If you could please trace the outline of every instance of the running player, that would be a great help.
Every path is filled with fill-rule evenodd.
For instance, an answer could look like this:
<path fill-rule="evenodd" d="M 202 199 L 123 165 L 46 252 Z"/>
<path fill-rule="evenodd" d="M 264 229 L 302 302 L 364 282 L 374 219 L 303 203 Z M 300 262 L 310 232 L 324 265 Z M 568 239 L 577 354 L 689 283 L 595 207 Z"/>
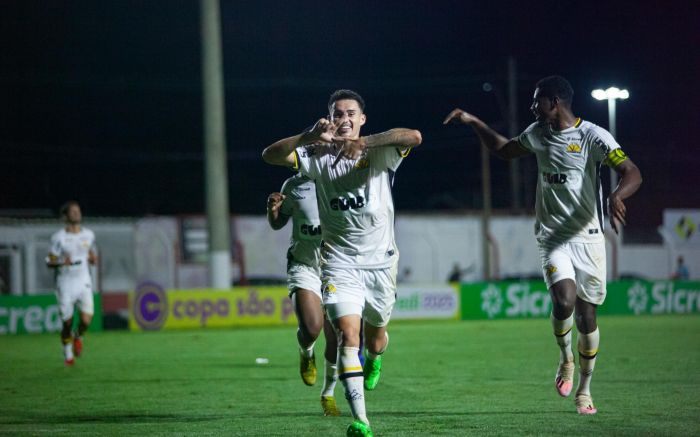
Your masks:
<path fill-rule="evenodd" d="M 321 252 L 323 303 L 338 335 L 338 370 L 354 419 L 347 431 L 348 435 L 372 435 L 365 409 L 364 389 L 371 390 L 377 386 L 381 370 L 382 356 L 388 345 L 387 327 L 395 301 L 398 252 L 394 238 L 394 208 L 391 193 L 393 175 L 411 148 L 422 142 L 420 131 L 400 128 L 362 138 L 359 131 L 366 121 L 364 101 L 360 95 L 351 90 L 338 90 L 328 99 L 329 118 L 319 119 L 310 131 L 277 141 L 264 150 L 262 159 L 271 164 L 293 167 L 316 182 L 323 241 Z M 367 351 L 364 370 L 358 356 L 362 317 Z"/>
<path fill-rule="evenodd" d="M 539 174 L 536 197 L 536 222 L 535 231 L 540 253 L 543 275 L 549 289 L 553 305 L 551 320 L 555 337 L 560 349 L 560 357 L 555 379 L 556 390 L 561 396 L 568 397 L 573 387 L 574 359 L 571 347 L 571 331 L 575 320 L 578 331 L 578 344 L 580 375 L 575 402 L 579 414 L 593 414 L 597 412 L 590 395 L 590 384 L 599 345 L 599 333 L 595 310 L 606 298 L 606 261 L 600 174 L 601 163 L 613 168 L 620 176 L 619 184 L 608 198 L 609 221 L 615 233 L 625 224 L 626 208 L 622 201 L 636 192 L 642 181 L 639 169 L 625 154 L 610 133 L 600 127 L 573 115 L 572 108 L 573 89 L 567 80 L 558 76 L 549 76 L 537 82 L 531 109 L 537 119 L 518 137 L 509 140 L 493 130 L 477 117 L 460 109 L 453 110 L 444 120 L 444 124 L 454 122 L 470 125 L 479 137 L 481 143 L 500 158 L 511 159 L 532 153 L 536 156 Z"/>
<path fill-rule="evenodd" d="M 326 416 L 340 416 L 334 396 L 334 390 L 337 380 L 337 342 L 335 332 L 324 314 L 321 303 L 320 257 L 321 229 L 316 198 L 316 190 L 314 182 L 298 173 L 285 181 L 280 192 L 271 193 L 267 200 L 267 219 L 273 229 L 278 230 L 285 226 L 291 217 L 293 226 L 288 253 L 287 275 L 288 287 L 298 321 L 297 338 L 300 350 L 300 371 L 303 382 L 310 386 L 315 384 L 317 371 L 315 362 L 314 345 L 322 328 L 326 339 L 325 354 L 325 372 L 324 383 L 321 394 L 321 405 Z"/>
<path fill-rule="evenodd" d="M 91 323 L 94 312 L 92 279 L 88 267 L 97 263 L 97 255 L 95 247 L 95 237 L 92 231 L 81 226 L 82 216 L 79 204 L 74 201 L 70 201 L 62 206 L 60 213 L 66 224 L 65 228 L 52 235 L 50 249 L 47 260 L 47 265 L 55 270 L 57 288 L 56 292 L 62 324 L 61 338 L 63 346 L 65 364 L 71 367 L 74 363 L 74 356 L 80 356 L 83 348 L 83 336 Z M 77 305 L 80 316 L 77 332 L 73 338 L 72 330 L 74 310 Z"/>

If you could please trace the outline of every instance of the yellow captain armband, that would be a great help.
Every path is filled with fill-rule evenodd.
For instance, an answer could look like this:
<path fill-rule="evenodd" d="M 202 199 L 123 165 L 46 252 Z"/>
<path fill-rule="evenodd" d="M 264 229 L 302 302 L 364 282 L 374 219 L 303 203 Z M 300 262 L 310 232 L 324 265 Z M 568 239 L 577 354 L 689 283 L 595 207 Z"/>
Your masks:
<path fill-rule="evenodd" d="M 628 159 L 627 155 L 625 153 L 622 149 L 618 148 L 613 150 L 609 153 L 604 161 L 605 165 L 612 168 L 619 166 L 623 162 Z"/>

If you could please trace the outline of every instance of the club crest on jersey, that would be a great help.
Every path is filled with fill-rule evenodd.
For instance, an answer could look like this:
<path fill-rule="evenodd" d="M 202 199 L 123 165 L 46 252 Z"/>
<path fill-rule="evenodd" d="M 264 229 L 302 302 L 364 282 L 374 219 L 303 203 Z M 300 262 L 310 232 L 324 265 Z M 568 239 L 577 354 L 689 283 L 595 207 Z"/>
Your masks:
<path fill-rule="evenodd" d="M 576 154 L 580 154 L 581 150 L 581 146 L 579 144 L 575 143 L 571 143 L 567 146 L 566 151 L 566 152 Z"/>

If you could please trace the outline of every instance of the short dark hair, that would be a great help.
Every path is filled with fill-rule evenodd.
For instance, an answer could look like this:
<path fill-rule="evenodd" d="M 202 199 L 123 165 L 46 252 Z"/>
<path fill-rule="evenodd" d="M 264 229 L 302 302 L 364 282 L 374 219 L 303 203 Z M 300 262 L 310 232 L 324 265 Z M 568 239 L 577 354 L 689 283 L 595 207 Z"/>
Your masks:
<path fill-rule="evenodd" d="M 357 101 L 360 108 L 362 112 L 364 112 L 365 106 L 365 102 L 363 98 L 356 92 L 348 89 L 341 89 L 333 92 L 329 98 L 328 107 L 330 112 L 333 105 L 336 101 L 348 99 Z"/>
<path fill-rule="evenodd" d="M 536 86 L 540 91 L 540 95 L 549 98 L 551 101 L 555 96 L 568 107 L 570 108 L 572 103 L 574 92 L 572 87 L 569 81 L 561 76 L 553 75 L 554 76 L 549 76 L 542 79 L 537 82 Z"/>
<path fill-rule="evenodd" d="M 79 207 L 79 203 L 77 201 L 73 200 L 69 200 L 62 205 L 59 210 L 59 216 L 62 217 L 67 216 L 70 207 L 74 205 Z"/>

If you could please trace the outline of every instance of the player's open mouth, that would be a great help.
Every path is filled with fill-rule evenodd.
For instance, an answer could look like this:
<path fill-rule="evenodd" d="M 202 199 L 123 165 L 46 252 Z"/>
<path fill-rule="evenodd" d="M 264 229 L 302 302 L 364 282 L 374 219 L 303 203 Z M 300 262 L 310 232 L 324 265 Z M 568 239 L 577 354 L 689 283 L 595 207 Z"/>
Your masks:
<path fill-rule="evenodd" d="M 349 133 L 353 132 L 351 126 L 347 125 L 343 125 L 338 128 L 337 133 L 341 135 Z"/>

